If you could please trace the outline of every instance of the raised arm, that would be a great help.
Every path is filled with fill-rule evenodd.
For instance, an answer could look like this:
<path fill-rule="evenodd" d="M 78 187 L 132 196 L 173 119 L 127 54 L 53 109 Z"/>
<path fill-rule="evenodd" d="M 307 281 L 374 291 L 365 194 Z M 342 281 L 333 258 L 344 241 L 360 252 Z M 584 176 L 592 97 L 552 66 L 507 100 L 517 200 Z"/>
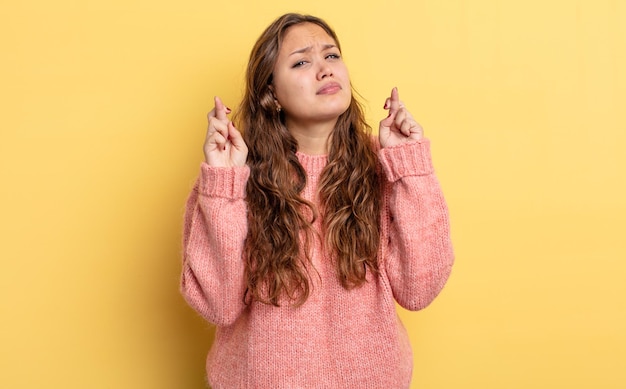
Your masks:
<path fill-rule="evenodd" d="M 450 235 L 448 209 L 438 181 L 434 173 L 430 151 L 430 142 L 424 138 L 421 126 L 417 123 L 399 100 L 397 89 L 395 87 L 385 105 L 390 111 L 388 117 L 381 122 L 380 135 L 381 148 L 379 155 L 386 179 L 383 224 L 383 233 L 387 235 L 383 264 L 396 301 L 405 308 L 411 310 L 420 310 L 429 305 L 442 290 L 450 274 L 454 258 Z"/>
<path fill-rule="evenodd" d="M 229 111 L 216 96 L 214 109 L 208 114 L 209 122 L 204 150 L 206 162 L 202 164 L 200 175 L 187 201 L 183 235 L 183 264 L 181 282 L 181 291 L 187 302 L 207 320 L 217 325 L 225 326 L 233 323 L 245 307 L 243 301 L 245 290 L 245 268 L 242 256 L 244 242 L 247 232 L 245 189 L 250 170 L 245 164 L 247 149 L 239 133 L 228 119 L 226 115 Z"/>

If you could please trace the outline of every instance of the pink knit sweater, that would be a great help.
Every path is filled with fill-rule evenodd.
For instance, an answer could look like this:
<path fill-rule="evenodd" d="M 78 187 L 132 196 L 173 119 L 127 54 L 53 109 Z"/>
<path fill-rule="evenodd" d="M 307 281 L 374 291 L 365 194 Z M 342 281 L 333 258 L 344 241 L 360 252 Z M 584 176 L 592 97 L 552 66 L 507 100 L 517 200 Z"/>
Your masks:
<path fill-rule="evenodd" d="M 215 340 L 207 359 L 208 382 L 213 389 L 261 388 L 265 389 L 320 388 L 397 389 L 409 387 L 412 369 L 412 354 L 407 334 L 397 315 L 395 301 L 408 310 L 419 310 L 429 305 L 442 289 L 450 273 L 453 261 L 453 252 L 450 240 L 447 208 L 431 163 L 429 141 L 424 138 L 421 142 L 381 149 L 379 155 L 385 177 L 381 242 L 379 254 L 380 273 L 377 277 L 369 273 L 363 286 L 353 290 L 344 289 L 337 278 L 333 264 L 319 242 L 313 245 L 311 257 L 319 276 L 312 276 L 312 293 L 303 305 L 297 308 L 286 304 L 277 307 L 256 302 L 249 305 L 242 303 L 245 287 L 242 247 L 247 232 L 246 221 L 245 185 L 249 174 L 249 168 L 217 168 L 202 164 L 200 176 L 188 200 L 184 231 L 184 255 L 181 290 L 188 303 L 207 320 L 217 326 Z M 302 195 L 315 203 L 320 174 L 326 163 L 326 156 L 311 156 L 298 153 L 298 157 L 307 174 L 307 185 Z M 314 227 L 321 226 L 319 218 Z"/>

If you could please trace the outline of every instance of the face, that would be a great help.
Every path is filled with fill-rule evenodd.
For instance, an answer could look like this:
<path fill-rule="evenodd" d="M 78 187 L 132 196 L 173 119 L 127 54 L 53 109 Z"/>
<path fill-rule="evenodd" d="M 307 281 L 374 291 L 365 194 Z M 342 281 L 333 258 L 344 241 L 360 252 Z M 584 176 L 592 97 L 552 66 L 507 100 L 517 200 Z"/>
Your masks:
<path fill-rule="evenodd" d="M 283 40 L 273 72 L 273 89 L 275 97 L 284 113 L 287 127 L 294 126 L 304 127 L 325 122 L 336 121 L 338 117 L 348 109 L 352 97 L 348 72 L 335 41 L 320 26 L 310 23 L 302 23 L 289 28 Z"/>

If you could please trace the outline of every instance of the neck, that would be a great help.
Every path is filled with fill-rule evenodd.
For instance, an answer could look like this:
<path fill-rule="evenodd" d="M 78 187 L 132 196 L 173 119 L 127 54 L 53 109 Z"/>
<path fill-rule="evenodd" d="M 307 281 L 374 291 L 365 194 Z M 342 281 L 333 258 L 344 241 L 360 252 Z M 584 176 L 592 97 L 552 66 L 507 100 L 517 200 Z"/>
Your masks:
<path fill-rule="evenodd" d="M 292 123 L 286 122 L 286 127 L 298 142 L 298 151 L 304 154 L 313 155 L 323 155 L 328 153 L 328 141 L 337 121 L 335 120 L 331 122 L 318 123 L 303 125 L 299 125 Z"/>

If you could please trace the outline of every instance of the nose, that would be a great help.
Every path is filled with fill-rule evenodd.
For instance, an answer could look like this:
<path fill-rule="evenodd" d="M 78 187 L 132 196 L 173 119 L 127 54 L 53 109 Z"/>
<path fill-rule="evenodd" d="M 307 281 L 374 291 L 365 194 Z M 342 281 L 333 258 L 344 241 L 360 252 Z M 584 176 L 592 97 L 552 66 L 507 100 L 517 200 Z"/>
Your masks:
<path fill-rule="evenodd" d="M 320 80 L 333 75 L 331 65 L 324 61 L 323 60 L 320 64 L 317 74 L 317 79 Z"/>

